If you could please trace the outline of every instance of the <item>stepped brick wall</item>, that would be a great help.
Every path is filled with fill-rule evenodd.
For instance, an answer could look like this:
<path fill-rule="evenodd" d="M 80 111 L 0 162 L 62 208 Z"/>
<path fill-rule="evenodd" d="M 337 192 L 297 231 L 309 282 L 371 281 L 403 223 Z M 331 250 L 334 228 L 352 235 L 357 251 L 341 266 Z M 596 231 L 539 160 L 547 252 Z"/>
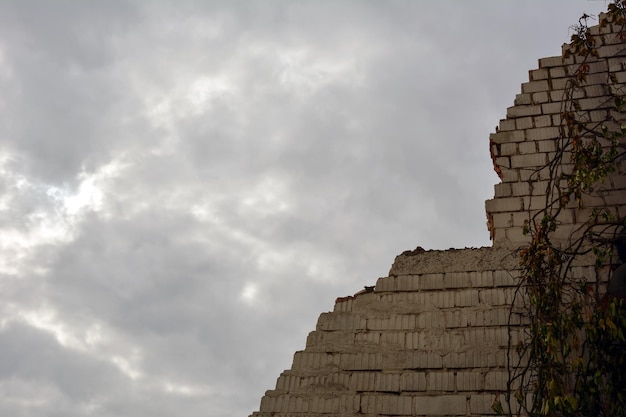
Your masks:
<path fill-rule="evenodd" d="M 507 108 L 506 119 L 500 121 L 499 129 L 490 136 L 490 146 L 494 167 L 501 180 L 495 187 L 495 197 L 485 202 L 489 229 L 495 245 L 504 244 L 514 247 L 527 241 L 528 237 L 522 233 L 524 223 L 535 213 L 546 206 L 545 196 L 550 174 L 547 165 L 560 145 L 558 140 L 563 122 L 560 116 L 565 109 L 564 96 L 570 79 L 576 72 L 583 60 L 580 56 L 573 55 L 567 58 L 553 57 L 539 59 L 539 69 L 529 71 L 529 81 L 522 84 L 522 92 L 515 97 L 514 106 Z M 582 111 L 588 111 L 590 127 L 605 120 L 607 112 L 616 104 L 612 97 L 607 96 L 607 91 L 623 89 L 626 82 L 626 43 L 615 32 L 620 29 L 609 26 L 602 30 L 598 25 L 590 28 L 592 35 L 599 35 L 598 56 L 585 58 L 589 70 L 584 87 L 573 94 Z M 584 197 L 584 209 L 580 209 L 575 201 L 559 217 L 561 238 L 568 237 L 576 225 L 588 218 L 592 210 L 599 208 L 608 208 L 615 214 L 626 217 L 626 161 L 622 161 L 617 174 L 611 176 L 593 195 Z M 565 162 L 557 173 L 570 170 L 572 166 Z M 563 46 L 563 54 L 571 47 L 567 44 Z"/>
<path fill-rule="evenodd" d="M 304 350 L 295 353 L 292 367 L 279 376 L 275 389 L 266 392 L 254 417 L 344 416 L 484 416 L 496 414 L 492 407 L 494 400 L 506 392 L 509 366 L 519 359 L 506 347 L 523 337 L 525 318 L 515 310 L 515 285 L 520 273 L 514 249 L 526 242 L 521 227 L 534 211 L 545 206 L 546 173 L 542 169 L 556 150 L 565 83 L 578 58 L 551 57 L 539 60 L 539 68 L 530 72 L 530 77 L 490 140 L 491 152 L 501 183 L 496 185 L 494 198 L 486 202 L 488 224 L 494 247 L 425 252 L 421 247 L 397 256 L 388 276 L 352 296 L 337 298 L 333 311 L 321 314 L 315 330 L 310 333 Z M 626 89 L 626 43 L 615 36 L 610 25 L 598 49 L 598 57 L 592 60 L 588 86 L 580 94 L 580 105 L 603 109 L 608 77 Z M 584 208 L 573 206 L 558 217 L 562 225 L 573 227 L 595 207 L 608 207 L 621 216 L 626 215 L 626 163 L 621 160 L 618 171 L 608 178 L 595 195 L 586 199 Z M 580 259 L 572 271 L 574 275 L 592 277 L 595 273 L 590 259 Z"/>

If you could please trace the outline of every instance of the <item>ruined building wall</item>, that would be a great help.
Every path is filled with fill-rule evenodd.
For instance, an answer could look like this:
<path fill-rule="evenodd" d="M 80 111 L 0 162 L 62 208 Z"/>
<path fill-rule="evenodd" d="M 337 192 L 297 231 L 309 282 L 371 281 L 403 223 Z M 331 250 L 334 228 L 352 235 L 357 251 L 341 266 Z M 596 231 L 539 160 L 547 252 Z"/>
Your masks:
<path fill-rule="evenodd" d="M 333 311 L 321 314 L 314 331 L 309 334 L 305 349 L 295 353 L 292 367 L 279 375 L 275 389 L 266 392 L 254 417 L 345 416 L 480 416 L 496 414 L 492 408 L 493 401 L 507 390 L 508 362 L 516 359 L 506 346 L 523 336 L 524 320 L 511 309 L 516 281 L 519 276 L 518 261 L 512 249 L 520 246 L 526 239 L 522 232 L 524 221 L 545 202 L 546 175 L 541 170 L 553 154 L 559 134 L 562 100 L 565 83 L 575 64 L 575 58 L 550 57 L 539 60 L 539 68 L 530 72 L 530 77 L 490 140 L 491 153 L 501 182 L 495 186 L 495 197 L 486 202 L 488 225 L 494 243 L 493 247 L 442 251 L 408 251 L 397 257 L 387 277 L 379 278 L 375 285 L 352 296 L 338 298 Z M 609 33 L 598 49 L 599 57 L 591 63 L 590 81 L 579 99 L 582 106 L 601 107 L 605 98 L 606 77 L 610 72 L 621 85 L 626 84 L 626 44 Z M 559 218 L 563 225 L 575 225 L 595 207 L 609 207 L 621 216 L 626 215 L 626 164 L 622 161 L 619 170 L 606 181 L 598 194 L 586 200 L 584 208 L 570 207 Z M 594 268 L 583 263 L 572 270 L 573 276 L 589 276 Z"/>
<path fill-rule="evenodd" d="M 569 80 L 573 77 L 584 58 L 573 55 L 567 58 L 553 57 L 539 59 L 539 69 L 529 71 L 529 81 L 523 84 L 521 93 L 516 96 L 513 106 L 507 109 L 506 119 L 501 120 L 497 132 L 490 135 L 490 149 L 495 169 L 501 180 L 495 187 L 495 198 L 486 201 L 488 225 L 495 246 L 505 244 L 513 248 L 527 241 L 528 237 L 523 234 L 523 226 L 533 214 L 546 206 L 545 196 L 550 175 L 547 165 L 553 158 L 558 146 L 562 145 L 558 141 L 563 122 L 560 117 L 566 106 L 564 99 Z M 589 128 L 604 121 L 610 108 L 615 107 L 615 101 L 606 93 L 626 84 L 626 44 L 609 26 L 601 30 L 599 26 L 590 27 L 592 35 L 601 35 L 597 57 L 587 57 L 588 74 L 583 88 L 574 92 L 573 97 L 589 119 Z M 592 210 L 606 207 L 619 216 L 626 216 L 626 161 L 622 160 L 618 172 L 608 178 L 594 194 L 583 199 L 584 208 L 578 207 L 577 202 L 572 201 L 568 209 L 563 211 L 558 218 L 562 238 L 568 237 L 576 225 L 589 218 Z M 566 159 L 560 169 L 567 172 L 571 167 Z M 570 48 L 567 44 L 563 46 L 563 54 Z"/>

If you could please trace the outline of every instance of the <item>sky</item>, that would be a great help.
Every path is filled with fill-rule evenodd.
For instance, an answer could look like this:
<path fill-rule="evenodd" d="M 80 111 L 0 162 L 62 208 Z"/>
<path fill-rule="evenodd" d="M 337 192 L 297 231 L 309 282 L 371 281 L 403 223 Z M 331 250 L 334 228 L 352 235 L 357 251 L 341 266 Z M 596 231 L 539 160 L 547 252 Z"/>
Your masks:
<path fill-rule="evenodd" d="M 320 314 L 333 309 L 335 297 L 353 294 L 387 274 L 396 255 L 415 246 L 436 249 L 490 246 L 483 207 L 498 180 L 490 162 L 488 139 L 539 58 L 558 55 L 582 12 L 597 15 L 608 3 L 588 0 L 467 1 L 349 0 L 169 1 L 0 1 L 0 371 L 0 415 L 19 417 L 137 416 L 244 417 L 259 409 L 260 398 L 303 347 Z"/>

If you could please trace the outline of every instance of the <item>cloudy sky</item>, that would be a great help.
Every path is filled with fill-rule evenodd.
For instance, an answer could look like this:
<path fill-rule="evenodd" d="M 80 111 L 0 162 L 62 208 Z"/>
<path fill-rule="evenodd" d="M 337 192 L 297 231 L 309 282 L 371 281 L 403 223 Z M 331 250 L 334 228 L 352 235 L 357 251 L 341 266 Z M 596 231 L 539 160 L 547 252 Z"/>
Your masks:
<path fill-rule="evenodd" d="M 293 352 L 302 348 L 320 313 L 332 309 L 335 297 L 351 294 L 385 276 L 396 254 L 419 245 L 431 249 L 490 245 L 483 208 L 497 181 L 489 160 L 488 139 L 540 57 L 557 55 L 581 13 L 605 10 L 605 1 L 342 1 L 18 1 L 0 0 L 0 367 L 0 416 L 187 416 L 244 417 L 257 410 L 264 391 L 273 388 L 279 373 L 291 365 Z"/>

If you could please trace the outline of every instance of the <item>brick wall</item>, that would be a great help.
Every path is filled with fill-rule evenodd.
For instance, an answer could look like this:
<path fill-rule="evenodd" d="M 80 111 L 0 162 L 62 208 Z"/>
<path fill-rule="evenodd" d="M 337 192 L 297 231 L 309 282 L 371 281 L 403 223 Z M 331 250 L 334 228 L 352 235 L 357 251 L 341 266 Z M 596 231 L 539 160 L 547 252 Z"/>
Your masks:
<path fill-rule="evenodd" d="M 309 333 L 305 350 L 295 353 L 292 367 L 281 374 L 274 389 L 265 393 L 255 417 L 311 415 L 345 416 L 360 415 L 383 416 L 401 415 L 458 416 L 494 414 L 491 405 L 497 394 L 505 391 L 508 378 L 507 363 L 509 338 L 519 338 L 523 329 L 521 315 L 509 313 L 515 290 L 515 260 L 505 256 L 491 265 L 500 269 L 470 270 L 478 259 L 495 258 L 492 248 L 456 250 L 452 258 L 447 251 L 430 251 L 413 256 L 400 255 L 389 276 L 378 279 L 373 291 L 338 299 L 332 312 L 320 314 L 315 331 Z M 507 323 L 514 325 L 510 332 Z"/>
<path fill-rule="evenodd" d="M 575 73 L 582 61 L 581 57 L 574 56 L 564 59 L 560 56 L 539 59 L 539 68 L 529 72 L 529 81 L 521 85 L 521 93 L 516 96 L 513 106 L 507 109 L 506 119 L 501 120 L 497 132 L 490 135 L 490 148 L 495 170 L 502 182 L 495 185 L 494 199 L 486 201 L 488 225 L 494 245 L 504 244 L 515 247 L 529 239 L 522 232 L 523 225 L 539 210 L 546 207 L 546 191 L 550 174 L 547 165 L 553 158 L 559 141 L 564 96 L 568 79 Z M 605 94 L 609 89 L 623 88 L 626 84 L 626 43 L 612 32 L 611 25 L 602 30 L 597 26 L 591 28 L 592 34 L 599 35 L 598 57 L 587 59 L 589 71 L 585 87 L 573 95 L 583 111 L 589 110 L 589 128 L 604 120 L 608 110 L 615 102 Z M 561 225 L 561 237 L 569 236 L 575 226 L 588 218 L 591 211 L 596 208 L 607 208 L 619 216 L 626 216 L 626 163 L 623 159 L 619 166 L 619 171 L 612 175 L 593 194 L 583 199 L 584 207 L 580 209 L 574 202 L 556 218 Z M 567 156 L 557 172 L 567 172 L 571 167 Z M 563 45 L 563 52 L 568 49 L 570 45 Z M 626 121 L 622 113 L 622 124 Z"/>
<path fill-rule="evenodd" d="M 310 333 L 304 350 L 295 353 L 292 366 L 278 377 L 275 389 L 266 392 L 254 417 L 340 416 L 484 416 L 497 414 L 492 408 L 493 401 L 512 387 L 507 386 L 509 365 L 518 363 L 519 357 L 507 347 L 524 337 L 525 324 L 523 316 L 515 306 L 522 296 L 515 291 L 519 269 L 514 250 L 526 241 L 521 229 L 532 214 L 546 205 L 547 173 L 545 166 L 555 154 L 561 121 L 562 99 L 568 75 L 577 67 L 576 58 L 549 57 L 539 60 L 539 68 L 530 72 L 529 82 L 524 83 L 497 132 L 490 136 L 490 147 L 495 169 L 502 181 L 495 186 L 495 197 L 486 202 L 488 224 L 494 243 L 494 247 L 440 251 L 409 250 L 396 258 L 387 277 L 379 278 L 375 285 L 352 296 L 338 298 L 332 311 L 320 315 L 315 330 Z M 626 42 L 612 35 L 610 25 L 598 48 L 598 58 L 591 61 L 587 86 L 577 94 L 581 107 L 592 109 L 590 123 L 603 119 L 607 76 L 626 89 Z M 590 196 L 585 198 L 583 208 L 573 205 L 559 214 L 560 230 L 567 234 L 595 208 L 606 207 L 620 216 L 626 216 L 626 163 L 622 159 L 617 170 Z M 579 257 L 575 261 L 572 275 L 594 277 L 592 258 Z M 568 170 L 568 161 L 557 168 Z M 592 32 L 601 33 L 596 26 Z"/>

